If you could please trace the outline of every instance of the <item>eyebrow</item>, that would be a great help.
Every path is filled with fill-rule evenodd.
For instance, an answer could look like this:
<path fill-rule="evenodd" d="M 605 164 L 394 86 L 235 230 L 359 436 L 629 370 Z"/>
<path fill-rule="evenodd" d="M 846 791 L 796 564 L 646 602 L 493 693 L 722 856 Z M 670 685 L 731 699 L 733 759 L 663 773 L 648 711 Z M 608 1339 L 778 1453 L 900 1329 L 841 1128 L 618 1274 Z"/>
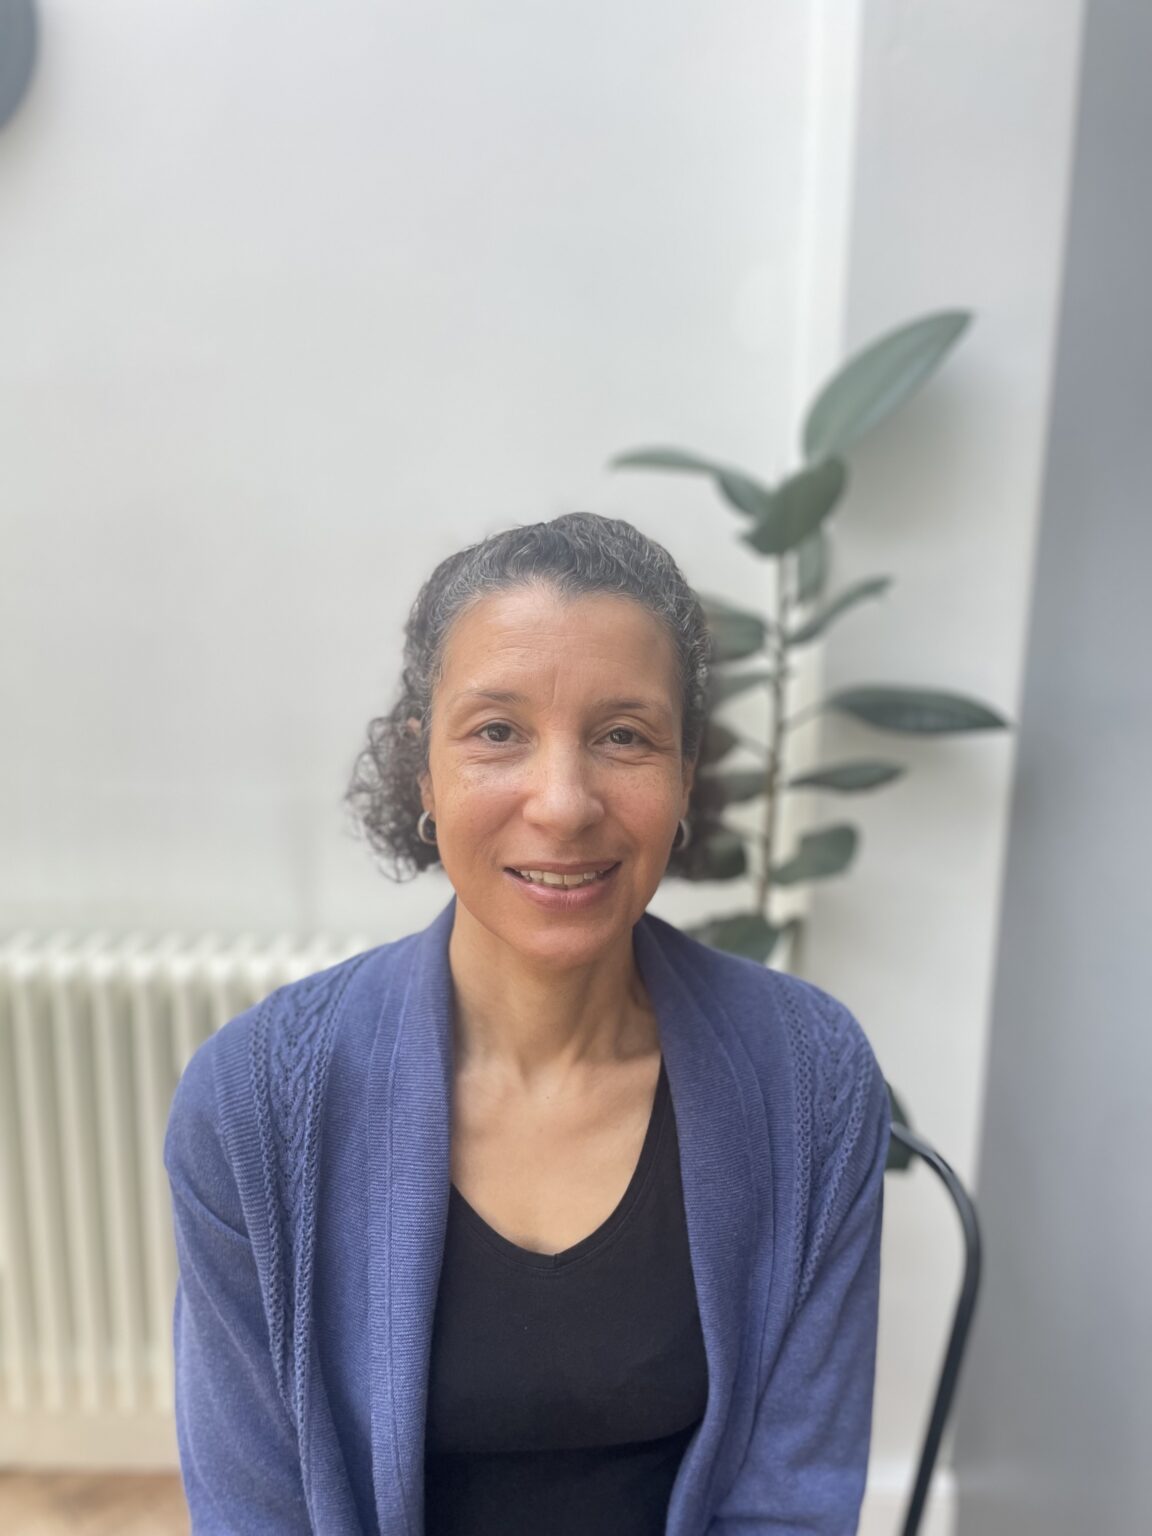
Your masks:
<path fill-rule="evenodd" d="M 669 713 L 666 706 L 656 700 L 641 698 L 606 697 L 594 701 L 593 708 L 597 710 L 646 710 L 657 715 L 666 717 Z M 464 690 L 454 696 L 452 703 L 454 707 L 465 702 L 478 699 L 499 703 L 526 705 L 530 703 L 528 697 L 518 692 L 510 690 L 478 689 Z"/>

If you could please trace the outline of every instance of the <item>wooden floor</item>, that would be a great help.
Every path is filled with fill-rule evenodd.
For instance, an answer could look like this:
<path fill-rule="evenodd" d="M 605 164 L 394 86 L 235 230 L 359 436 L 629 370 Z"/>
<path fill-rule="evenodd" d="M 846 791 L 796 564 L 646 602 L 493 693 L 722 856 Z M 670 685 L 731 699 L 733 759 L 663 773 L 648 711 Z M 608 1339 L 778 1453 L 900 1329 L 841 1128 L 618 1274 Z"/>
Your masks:
<path fill-rule="evenodd" d="M 0 1531 L 5 1536 L 189 1536 L 189 1519 L 179 1474 L 60 1474 L 0 1472 Z"/>

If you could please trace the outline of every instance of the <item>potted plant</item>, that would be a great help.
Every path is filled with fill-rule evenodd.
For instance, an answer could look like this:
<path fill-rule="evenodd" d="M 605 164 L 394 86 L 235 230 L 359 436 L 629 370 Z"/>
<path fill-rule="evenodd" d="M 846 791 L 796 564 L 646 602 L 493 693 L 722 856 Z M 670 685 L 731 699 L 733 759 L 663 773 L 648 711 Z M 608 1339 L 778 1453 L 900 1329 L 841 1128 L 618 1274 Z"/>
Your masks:
<path fill-rule="evenodd" d="M 793 730 L 824 710 L 844 712 L 883 734 L 920 736 L 1003 729 L 1010 723 L 995 709 L 962 693 L 917 685 L 868 681 L 835 691 L 798 713 L 789 713 L 795 655 L 893 583 L 887 574 L 865 578 L 829 596 L 828 521 L 846 497 L 849 450 L 908 399 L 931 376 L 971 321 L 966 311 L 935 312 L 884 334 L 851 357 L 819 391 L 803 422 L 801 464 L 781 482 L 771 486 L 746 470 L 676 447 L 631 449 L 611 459 L 613 468 L 652 469 L 703 476 L 743 525 L 738 540 L 768 568 L 766 612 L 754 612 L 714 595 L 701 594 L 715 649 L 708 714 L 691 804 L 693 840 L 674 860 L 674 872 L 689 880 L 736 880 L 749 873 L 749 848 L 755 853 L 755 893 L 750 905 L 719 914 L 686 931 L 707 943 L 766 963 L 786 934 L 796 955 L 804 919 L 777 915 L 773 893 L 844 873 L 858 854 L 859 831 L 843 819 L 802 833 L 796 847 L 780 856 L 780 809 L 784 795 L 818 790 L 839 795 L 868 793 L 896 782 L 907 770 L 887 755 L 826 763 L 803 773 L 789 772 L 788 750 Z M 766 692 L 770 707 L 766 741 L 743 737 L 723 719 L 727 704 L 752 688 Z M 724 819 L 728 806 L 761 800 L 761 831 L 752 833 Z M 906 1167 L 909 1154 L 893 1140 L 889 1167 Z M 753 755 L 753 766 L 733 766 L 730 759 L 739 747 Z M 894 1119 L 909 1123 L 892 1089 Z"/>

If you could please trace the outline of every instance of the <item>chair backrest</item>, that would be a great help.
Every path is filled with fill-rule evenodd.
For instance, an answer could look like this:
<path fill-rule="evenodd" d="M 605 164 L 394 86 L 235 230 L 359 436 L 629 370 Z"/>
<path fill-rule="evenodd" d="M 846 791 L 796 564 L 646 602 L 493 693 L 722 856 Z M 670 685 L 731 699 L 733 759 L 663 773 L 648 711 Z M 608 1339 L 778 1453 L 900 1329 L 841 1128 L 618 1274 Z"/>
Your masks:
<path fill-rule="evenodd" d="M 931 1415 L 922 1448 L 915 1480 L 900 1536 L 917 1536 L 942 1438 L 954 1398 L 979 1289 L 982 1261 L 982 1243 L 975 1205 L 952 1168 L 931 1145 L 895 1119 L 891 1128 L 892 1138 L 913 1155 L 921 1158 L 939 1177 L 956 1207 L 961 1223 L 965 1254 L 963 1277 L 947 1348 L 941 1369 Z"/>

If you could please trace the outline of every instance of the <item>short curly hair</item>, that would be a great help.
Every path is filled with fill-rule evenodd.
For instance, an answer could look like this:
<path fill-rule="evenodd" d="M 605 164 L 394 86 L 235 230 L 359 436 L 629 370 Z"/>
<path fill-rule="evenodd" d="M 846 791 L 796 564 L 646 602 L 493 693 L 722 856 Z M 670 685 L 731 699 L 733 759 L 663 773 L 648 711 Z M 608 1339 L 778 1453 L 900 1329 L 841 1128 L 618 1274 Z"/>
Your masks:
<path fill-rule="evenodd" d="M 626 521 L 587 512 L 569 512 L 546 522 L 515 526 L 456 552 L 439 563 L 422 586 L 406 621 L 402 679 L 391 712 L 371 720 L 344 797 L 386 875 L 400 882 L 439 862 L 437 847 L 420 840 L 415 827 L 422 810 L 418 778 L 427 770 L 432 694 L 441 677 L 448 631 L 460 614 L 491 593 L 542 584 L 569 598 L 603 593 L 627 596 L 644 606 L 664 625 L 674 645 L 682 698 L 681 754 L 685 764 L 696 762 L 706 724 L 712 643 L 703 607 L 668 551 Z M 667 872 L 680 873 L 677 850 L 672 851 Z M 405 727 L 409 717 L 420 721 L 419 736 Z"/>

